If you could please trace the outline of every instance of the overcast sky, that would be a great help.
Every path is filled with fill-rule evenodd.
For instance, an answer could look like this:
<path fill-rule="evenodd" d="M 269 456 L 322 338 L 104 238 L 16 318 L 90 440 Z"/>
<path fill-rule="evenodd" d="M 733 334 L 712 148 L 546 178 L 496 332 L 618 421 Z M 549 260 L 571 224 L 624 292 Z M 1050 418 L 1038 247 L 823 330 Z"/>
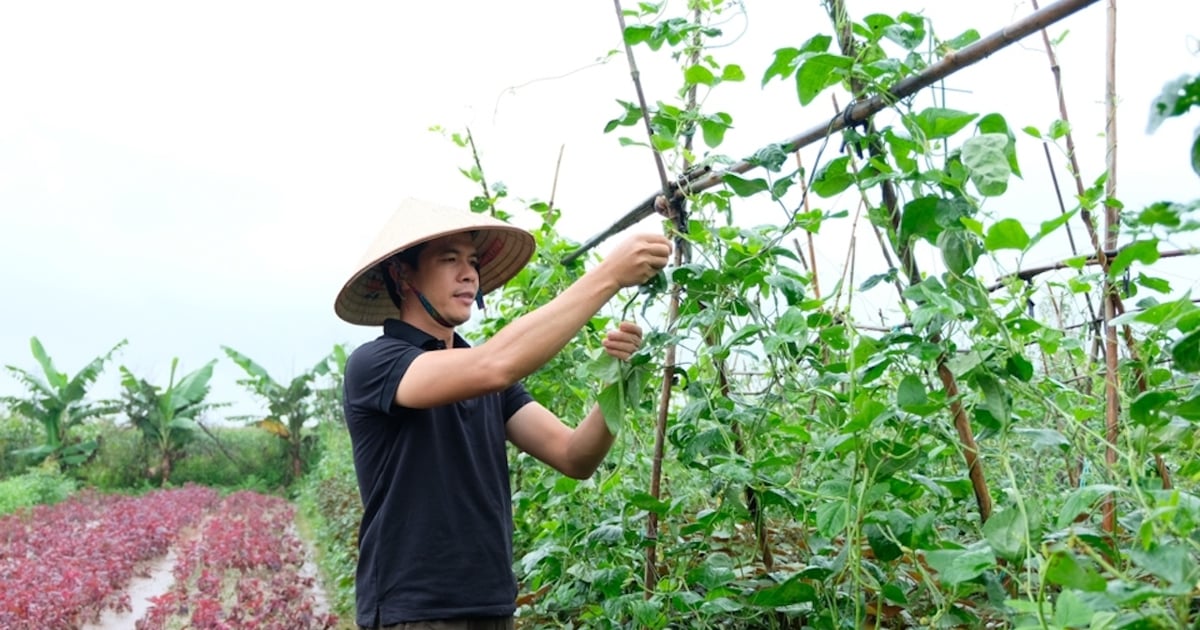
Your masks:
<path fill-rule="evenodd" d="M 612 2 L 523 1 L 357 2 L 1 2 L 0 15 L 0 363 L 37 369 L 27 345 L 36 334 L 62 370 L 72 373 L 122 339 L 128 339 L 96 393 L 115 397 L 117 364 L 161 384 L 175 355 L 186 371 L 220 357 L 212 399 L 238 402 L 238 411 L 252 410 L 234 383 L 240 372 L 219 349 L 231 345 L 285 380 L 308 368 L 338 343 L 358 344 L 379 333 L 339 321 L 332 300 L 370 240 L 401 198 L 412 195 L 462 205 L 476 190 L 457 171 L 470 157 L 428 127 L 474 131 L 490 180 L 503 181 L 517 198 L 548 199 L 560 147 L 565 147 L 555 202 L 564 210 L 563 232 L 580 241 L 592 236 L 658 187 L 652 159 L 645 149 L 621 146 L 602 126 L 621 112 L 614 101 L 635 99 L 623 53 L 597 64 L 621 44 Z M 1200 2 L 1124 2 L 1119 19 L 1119 193 L 1128 207 L 1200 197 L 1200 180 L 1187 168 L 1187 148 L 1200 114 L 1169 122 L 1151 137 L 1145 133 L 1149 103 L 1167 80 L 1200 70 L 1195 37 L 1200 35 Z M 732 14 L 717 59 L 744 67 L 748 81 L 722 85 L 705 106 L 735 116 L 722 151 L 737 158 L 825 121 L 834 111 L 827 96 L 802 109 L 789 82 L 759 83 L 774 51 L 830 29 L 818 1 L 747 0 L 745 15 Z M 1041 37 L 1031 37 L 946 81 L 948 106 L 969 111 L 1002 112 L 1014 127 L 1047 127 L 1059 115 Z M 1066 33 L 1059 54 L 1086 180 L 1091 182 L 1103 170 L 1104 2 L 1051 28 L 1053 38 Z M 985 36 L 1032 10 L 1027 2 L 935 0 L 852 2 L 852 15 L 901 10 L 924 13 L 947 39 L 971 27 Z M 985 210 L 1025 221 L 1031 232 L 1056 211 L 1040 144 L 1021 133 L 1018 142 L 1026 178 Z M 671 61 L 640 46 L 636 50 L 649 100 L 670 99 L 678 84 Z M 832 227 L 818 239 L 819 257 L 833 273 L 846 252 L 848 226 Z M 1169 276 L 1179 289 L 1196 285 L 1195 275 L 1176 270 Z M 21 392 L 7 373 L 0 376 L 0 395 Z M 1060 259 L 1065 252 L 1044 249 L 1025 261 Z M 849 194 L 821 206 L 854 208 Z M 622 132 L 642 139 L 636 127 Z"/>

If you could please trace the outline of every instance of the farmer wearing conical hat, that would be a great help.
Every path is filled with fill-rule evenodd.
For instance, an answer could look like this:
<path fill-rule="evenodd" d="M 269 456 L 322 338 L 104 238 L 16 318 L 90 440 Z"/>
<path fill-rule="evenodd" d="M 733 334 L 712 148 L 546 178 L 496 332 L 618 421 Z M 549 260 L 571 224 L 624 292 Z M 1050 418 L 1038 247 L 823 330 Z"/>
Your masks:
<path fill-rule="evenodd" d="M 360 555 L 357 573 L 357 624 L 368 629 L 435 620 L 434 628 L 512 628 L 517 588 L 512 569 L 512 513 L 505 440 L 564 474 L 581 479 L 591 476 L 614 440 L 597 406 L 573 429 L 532 398 L 519 381 L 555 356 L 620 288 L 641 285 L 666 266 L 671 246 L 663 235 L 632 235 L 603 261 L 550 302 L 510 323 L 483 344 L 471 348 L 455 331 L 487 293 L 511 279 L 531 259 L 535 240 L 525 231 L 483 215 L 407 199 L 377 239 L 336 299 L 336 314 L 349 323 L 383 327 L 383 335 L 355 350 L 345 365 L 344 406 L 364 513 L 360 528 Z M 624 361 L 641 345 L 641 328 L 625 321 L 603 340 L 607 353 Z"/>

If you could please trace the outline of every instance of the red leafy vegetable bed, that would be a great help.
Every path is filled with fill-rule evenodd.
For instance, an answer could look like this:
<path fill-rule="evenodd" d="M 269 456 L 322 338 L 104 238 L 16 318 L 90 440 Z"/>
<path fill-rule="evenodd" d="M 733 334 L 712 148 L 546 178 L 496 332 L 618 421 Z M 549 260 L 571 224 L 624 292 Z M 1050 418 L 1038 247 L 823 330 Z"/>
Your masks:
<path fill-rule="evenodd" d="M 0 629 L 32 629 L 77 628 L 84 623 L 97 621 L 103 609 L 129 610 L 129 601 L 124 589 L 142 563 L 165 554 L 184 527 L 196 523 L 218 499 L 218 493 L 208 488 L 191 487 L 150 493 L 139 498 L 85 493 L 53 506 L 41 506 L 0 518 L 0 605 Z"/>
<path fill-rule="evenodd" d="M 294 508 L 282 499 L 249 492 L 239 492 L 226 497 L 206 521 L 199 536 L 182 545 L 174 571 L 175 585 L 170 591 L 153 600 L 155 604 L 137 626 L 139 630 L 180 627 L 206 629 L 246 628 L 287 630 L 335 627 L 336 616 L 317 613 L 312 595 L 313 580 L 300 573 L 305 559 L 303 545 L 292 531 Z"/>
<path fill-rule="evenodd" d="M 216 491 L 207 488 L 187 487 L 130 497 L 84 493 L 55 506 L 41 506 L 0 518 L 0 628 L 7 630 L 76 628 L 99 620 L 103 610 L 130 611 L 130 599 L 126 589 L 134 575 L 144 575 L 147 564 L 175 548 L 174 584 L 163 594 L 150 600 L 155 604 L 137 624 L 138 629 L 181 628 L 232 629 L 285 629 L 333 628 L 337 617 L 317 612 L 312 579 L 303 575 L 304 547 L 292 528 L 294 508 L 283 499 L 242 491 L 221 499 Z"/>

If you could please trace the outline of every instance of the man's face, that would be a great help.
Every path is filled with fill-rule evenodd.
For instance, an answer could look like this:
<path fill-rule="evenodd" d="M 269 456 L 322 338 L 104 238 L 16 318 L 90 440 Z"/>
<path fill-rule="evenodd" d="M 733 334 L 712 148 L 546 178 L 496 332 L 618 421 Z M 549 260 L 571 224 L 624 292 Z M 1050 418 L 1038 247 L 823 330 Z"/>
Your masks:
<path fill-rule="evenodd" d="M 457 326 L 469 320 L 479 286 L 478 257 L 475 245 L 468 234 L 455 234 L 431 241 L 419 254 L 418 270 L 408 269 L 408 283 L 423 294 L 448 323 Z"/>

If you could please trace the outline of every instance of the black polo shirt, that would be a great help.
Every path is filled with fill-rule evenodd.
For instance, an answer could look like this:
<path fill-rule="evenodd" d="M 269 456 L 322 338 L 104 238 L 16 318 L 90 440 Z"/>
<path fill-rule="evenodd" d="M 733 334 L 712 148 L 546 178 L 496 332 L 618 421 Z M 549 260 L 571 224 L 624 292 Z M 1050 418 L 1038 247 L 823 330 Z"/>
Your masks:
<path fill-rule="evenodd" d="M 436 619 L 512 615 L 517 589 L 512 569 L 512 519 L 505 430 L 505 422 L 532 398 L 519 383 L 499 392 L 431 409 L 402 408 L 393 403 L 397 387 L 414 358 L 424 352 L 444 349 L 444 343 L 400 320 L 388 320 L 380 337 L 357 348 L 348 359 L 344 381 L 344 408 L 364 512 L 360 530 L 360 555 L 357 571 L 357 624 L 367 626 Z M 469 347 L 456 333 L 453 347 Z"/>

